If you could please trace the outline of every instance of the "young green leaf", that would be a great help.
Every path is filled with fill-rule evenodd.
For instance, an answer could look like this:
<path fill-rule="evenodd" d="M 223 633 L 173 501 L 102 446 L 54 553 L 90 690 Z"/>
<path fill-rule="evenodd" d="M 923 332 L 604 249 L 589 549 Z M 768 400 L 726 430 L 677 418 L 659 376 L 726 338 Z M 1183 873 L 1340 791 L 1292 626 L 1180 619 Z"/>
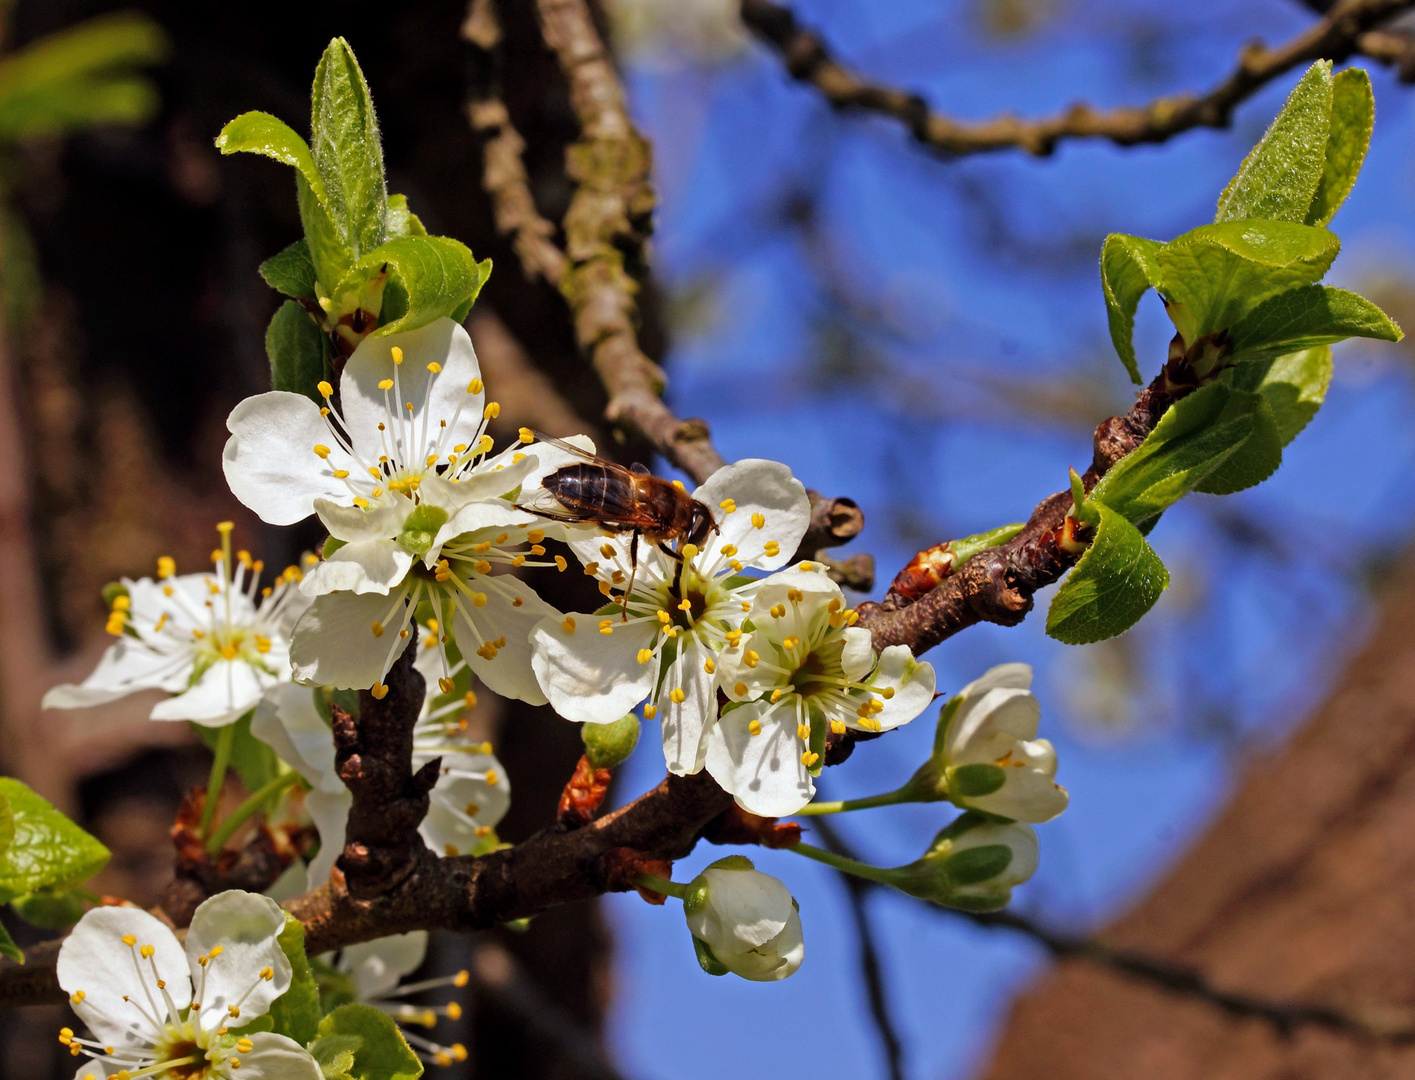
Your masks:
<path fill-rule="evenodd" d="M 325 185 L 334 219 L 344 223 L 346 242 L 355 260 L 385 240 L 388 208 L 380 137 L 368 85 L 349 44 L 342 38 L 334 38 L 327 47 L 317 66 L 312 93 L 311 154 Z"/>
<path fill-rule="evenodd" d="M 1331 119 L 1333 96 L 1332 62 L 1326 60 L 1314 62 L 1290 94 L 1284 106 L 1258 144 L 1249 153 L 1219 199 L 1215 222 L 1262 219 L 1305 222 L 1323 173 Z"/>
<path fill-rule="evenodd" d="M 1101 276 L 1112 342 L 1132 381 L 1138 385 L 1142 382 L 1135 355 L 1133 343 L 1134 316 L 1139 302 L 1145 292 L 1152 287 L 1158 288 L 1161 280 L 1156 254 L 1162 246 L 1159 242 L 1122 234 L 1110 234 L 1104 242 L 1101 257 Z"/>
<path fill-rule="evenodd" d="M 0 923 L 0 954 L 20 964 L 25 964 L 25 957 L 23 952 L 16 944 L 6 928 Z"/>
<path fill-rule="evenodd" d="M 79 884 L 96 874 L 109 860 L 109 852 L 104 846 L 21 782 L 12 778 L 0 778 L 0 795 L 6 796 L 14 816 L 14 835 L 9 846 L 0 857 L 0 899 L 7 901 L 43 888 L 59 889 Z"/>
<path fill-rule="evenodd" d="M 422 1063 L 408 1045 L 397 1025 L 388 1015 L 377 1009 L 360 1002 L 339 1007 L 327 1015 L 318 1025 L 319 1040 L 313 1045 L 321 1050 L 316 1055 L 331 1046 L 323 1041 L 338 1036 L 359 1038 L 360 1042 L 355 1049 L 348 1039 L 341 1040 L 332 1056 L 353 1049 L 353 1063 L 348 1072 L 358 1080 L 416 1080 L 423 1072 Z"/>
<path fill-rule="evenodd" d="M 387 226 L 387 234 L 390 239 L 405 236 L 426 236 L 427 231 L 420 219 L 408 207 L 406 196 L 399 194 L 388 195 Z"/>
<path fill-rule="evenodd" d="M 0 793 L 0 856 L 8 849 L 13 841 L 15 834 L 15 813 L 7 797 Z"/>
<path fill-rule="evenodd" d="M 1293 286 L 1315 282 L 1323 276 L 1340 250 L 1339 238 L 1326 230 L 1286 221 L 1240 221 L 1198 227 L 1160 248 L 1154 256 L 1162 274 L 1168 312 L 1186 343 L 1192 345 L 1205 333 L 1226 329 L 1263 300 Z"/>
<path fill-rule="evenodd" d="M 267 329 L 265 343 L 271 367 L 273 389 L 305 394 L 322 406 L 323 400 L 317 389 L 318 382 L 331 378 L 328 338 L 314 322 L 306 310 L 296 300 L 287 300 L 277 310 Z"/>
<path fill-rule="evenodd" d="M 12 903 L 16 913 L 27 922 L 47 929 L 64 929 L 77 923 L 85 912 L 91 894 L 79 889 L 42 890 L 16 898 Z"/>
<path fill-rule="evenodd" d="M 1214 495 L 1232 494 L 1262 482 L 1276 472 L 1282 461 L 1283 438 L 1271 408 L 1261 394 L 1250 397 L 1252 409 L 1252 430 L 1239 446 L 1195 485 L 1195 490 Z"/>
<path fill-rule="evenodd" d="M 1374 304 L 1359 295 L 1340 289 L 1318 285 L 1308 285 L 1292 288 L 1271 297 L 1244 315 L 1231 329 L 1234 361 L 1267 357 L 1334 343 L 1354 336 L 1397 342 L 1403 335 L 1399 327 Z"/>
<path fill-rule="evenodd" d="M 1237 452 L 1254 430 L 1258 395 L 1215 382 L 1196 391 L 1172 405 L 1140 447 L 1113 466 L 1092 491 L 1090 500 L 1103 502 L 1130 521 L 1138 524 L 1164 511 Z"/>
<path fill-rule="evenodd" d="M 1271 408 L 1283 445 L 1287 445 L 1310 421 L 1324 400 L 1333 372 L 1330 346 L 1321 346 L 1279 356 L 1270 361 L 1239 365 L 1233 375 L 1234 386 L 1259 392 Z"/>
<path fill-rule="evenodd" d="M 1326 226 L 1352 190 L 1365 156 L 1374 124 L 1374 101 L 1368 73 L 1360 68 L 1350 68 L 1337 74 L 1333 81 L 1333 96 L 1330 125 L 1323 172 L 1305 220 L 1308 225 Z"/>
<path fill-rule="evenodd" d="M 307 241 L 300 239 L 259 265 L 259 273 L 269 286 L 286 296 L 295 299 L 318 300 L 316 283 L 317 277 Z"/>
<path fill-rule="evenodd" d="M 448 237 L 406 236 L 389 241 L 365 255 L 336 288 L 335 295 L 343 295 L 358 291 L 362 281 L 380 272 L 386 264 L 406 293 L 406 310 L 390 321 L 386 316 L 375 335 L 416 329 L 444 316 L 463 317 L 491 272 L 490 259 L 477 264 L 469 248 Z"/>
<path fill-rule="evenodd" d="M 1092 500 L 1100 516 L 1094 539 L 1058 591 L 1048 611 L 1046 630 L 1049 636 L 1068 644 L 1088 644 L 1123 633 L 1150 610 L 1170 581 L 1166 568 L 1140 532 L 1116 510 Z"/>
<path fill-rule="evenodd" d="M 320 1008 L 318 988 L 304 949 L 304 933 L 302 924 L 287 913 L 285 926 L 277 939 L 291 965 L 292 979 L 289 989 L 272 1003 L 269 1014 L 273 1019 L 273 1032 L 292 1038 L 302 1046 L 314 1040 L 319 1032 Z"/>

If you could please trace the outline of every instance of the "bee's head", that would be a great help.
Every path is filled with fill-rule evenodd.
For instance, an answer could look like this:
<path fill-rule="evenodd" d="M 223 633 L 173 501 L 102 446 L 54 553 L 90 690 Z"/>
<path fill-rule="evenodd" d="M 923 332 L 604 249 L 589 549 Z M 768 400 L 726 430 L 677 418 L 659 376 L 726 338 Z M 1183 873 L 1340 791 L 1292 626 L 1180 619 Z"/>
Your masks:
<path fill-rule="evenodd" d="M 685 539 L 701 548 L 710 534 L 719 531 L 711 510 L 703 503 L 695 499 L 692 502 L 692 507 L 688 532 Z"/>

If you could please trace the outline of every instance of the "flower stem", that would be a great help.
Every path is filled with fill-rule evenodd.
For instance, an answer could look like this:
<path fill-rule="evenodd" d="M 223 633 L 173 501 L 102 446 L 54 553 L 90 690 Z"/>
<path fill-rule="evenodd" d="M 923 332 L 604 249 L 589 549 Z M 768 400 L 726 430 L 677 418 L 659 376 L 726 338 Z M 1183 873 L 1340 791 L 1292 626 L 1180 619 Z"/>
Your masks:
<path fill-rule="evenodd" d="M 244 822 L 261 809 L 267 800 L 300 780 L 299 774 L 291 771 L 270 781 L 249 796 L 228 816 L 222 822 L 211 835 L 206 845 L 208 853 L 214 855 L 221 851 L 227 842 Z"/>
<path fill-rule="evenodd" d="M 200 834 L 202 838 L 209 839 L 234 744 L 236 723 L 223 726 L 219 731 L 200 821 Z"/>
<path fill-rule="evenodd" d="M 686 899 L 688 892 L 688 886 L 684 883 L 679 883 L 651 874 L 640 872 L 633 875 L 632 879 L 635 884 L 649 890 L 680 899 Z"/>
<path fill-rule="evenodd" d="M 907 787 L 872 796 L 846 800 L 814 802 L 796 812 L 796 816 L 815 816 L 898 804 L 912 801 L 912 793 Z"/>
<path fill-rule="evenodd" d="M 875 867 L 803 842 L 799 842 L 789 848 L 785 849 L 830 866 L 845 873 L 884 884 L 893 884 L 896 871 L 892 869 Z"/>

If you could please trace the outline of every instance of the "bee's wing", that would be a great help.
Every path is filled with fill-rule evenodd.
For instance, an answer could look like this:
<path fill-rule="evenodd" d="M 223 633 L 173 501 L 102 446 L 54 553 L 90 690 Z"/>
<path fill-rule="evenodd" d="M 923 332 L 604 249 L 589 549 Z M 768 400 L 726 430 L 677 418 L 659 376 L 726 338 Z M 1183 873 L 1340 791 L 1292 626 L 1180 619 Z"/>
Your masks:
<path fill-rule="evenodd" d="M 553 446 L 562 451 L 587 462 L 600 464 L 613 465 L 613 463 L 569 442 L 546 434 L 536 429 L 533 433 L 537 442 Z"/>

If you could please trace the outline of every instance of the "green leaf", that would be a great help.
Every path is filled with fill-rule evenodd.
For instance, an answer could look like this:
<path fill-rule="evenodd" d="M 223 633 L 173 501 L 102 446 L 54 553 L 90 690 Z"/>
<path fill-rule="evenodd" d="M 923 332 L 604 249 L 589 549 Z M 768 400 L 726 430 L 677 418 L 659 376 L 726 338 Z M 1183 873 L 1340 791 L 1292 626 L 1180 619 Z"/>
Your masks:
<path fill-rule="evenodd" d="M 0 795 L 0 856 L 8 849 L 13 841 L 15 834 L 15 813 L 8 799 L 4 795 Z"/>
<path fill-rule="evenodd" d="M 1159 250 L 1156 257 L 1162 276 L 1168 312 L 1187 345 L 1192 345 L 1204 334 L 1228 328 L 1261 301 L 1294 286 L 1315 282 L 1323 276 L 1340 249 L 1339 239 L 1327 230 L 1285 221 L 1243 221 L 1203 226 L 1181 236 Z"/>
<path fill-rule="evenodd" d="M 269 286 L 286 296 L 295 299 L 317 300 L 316 274 L 307 241 L 300 239 L 259 265 L 259 273 Z"/>
<path fill-rule="evenodd" d="M 1140 447 L 1114 465 L 1093 489 L 1090 501 L 1101 501 L 1132 522 L 1139 523 L 1164 511 L 1233 455 L 1253 431 L 1256 394 L 1235 390 L 1221 381 L 1199 389 L 1172 405 Z"/>
<path fill-rule="evenodd" d="M 385 240 L 388 208 L 379 131 L 367 83 L 350 46 L 342 37 L 331 40 L 318 64 L 312 89 L 311 151 L 324 185 L 334 220 L 343 222 L 347 244 L 355 260 Z"/>
<path fill-rule="evenodd" d="M 13 902 L 14 909 L 27 923 L 50 929 L 63 929 L 73 925 L 82 917 L 92 896 L 84 890 L 68 889 L 59 891 L 42 890 L 16 898 Z"/>
<path fill-rule="evenodd" d="M 1280 356 L 1270 361 L 1240 365 L 1233 376 L 1235 385 L 1258 392 L 1264 397 L 1273 413 L 1283 445 L 1287 445 L 1310 421 L 1324 400 L 1333 372 L 1330 346 L 1322 346 Z"/>
<path fill-rule="evenodd" d="M 390 239 L 405 236 L 426 236 L 427 231 L 420 219 L 408 207 L 406 196 L 399 194 L 388 195 L 387 222 L 387 234 Z"/>
<path fill-rule="evenodd" d="M 318 1025 L 319 1040 L 310 1049 L 315 1054 L 315 1046 L 323 1047 L 323 1041 L 335 1036 L 356 1037 L 361 1041 L 352 1050 L 354 1057 L 350 1074 L 358 1080 L 416 1080 L 423 1072 L 423 1065 L 408 1045 L 397 1025 L 388 1015 L 373 1007 L 358 1002 L 339 1007 L 327 1015 Z M 341 1053 L 353 1047 L 351 1042 L 341 1041 L 337 1052 Z"/>
<path fill-rule="evenodd" d="M 1358 295 L 1345 290 L 1317 285 L 1308 285 L 1289 289 L 1270 298 L 1250 311 L 1232 327 L 1233 361 L 1273 356 L 1334 343 L 1353 337 L 1363 337 L 1398 342 L 1403 336 L 1401 329 L 1373 303 Z"/>
<path fill-rule="evenodd" d="M 1253 426 L 1249 434 L 1237 448 L 1195 485 L 1195 490 L 1214 495 L 1232 494 L 1262 482 L 1276 472 L 1281 463 L 1284 443 L 1271 407 L 1259 394 L 1253 402 Z"/>
<path fill-rule="evenodd" d="M 109 852 L 104 846 L 21 782 L 12 778 L 0 778 L 0 794 L 7 798 L 13 812 L 14 832 L 11 844 L 0 857 L 0 899 L 7 900 L 42 889 L 59 889 L 79 884 L 96 874 L 109 860 Z"/>
<path fill-rule="evenodd" d="M 1048 611 L 1046 631 L 1051 637 L 1068 644 L 1088 644 L 1123 633 L 1149 611 L 1169 583 L 1168 571 L 1145 539 L 1123 515 L 1103 503 L 1095 503 L 1101 517 L 1093 541 L 1059 589 Z"/>
<path fill-rule="evenodd" d="M 248 792 L 254 792 L 276 777 L 279 772 L 278 757 L 269 746 L 250 733 L 251 714 L 246 714 L 236 721 L 231 753 L 231 764 Z M 192 723 L 189 728 L 201 739 L 208 749 L 214 752 L 221 728 L 208 727 Z"/>
<path fill-rule="evenodd" d="M 1101 276 L 1111 336 L 1114 346 L 1133 382 L 1139 384 L 1141 380 L 1133 344 L 1134 317 L 1139 301 L 1148 288 L 1160 286 L 1161 272 L 1155 256 L 1162 246 L 1159 242 L 1122 234 L 1110 234 L 1104 242 L 1101 257 Z"/>
<path fill-rule="evenodd" d="M 457 241 L 446 237 L 408 236 L 389 241 L 365 255 L 336 288 L 335 295 L 341 296 L 359 291 L 364 283 L 379 273 L 386 264 L 407 293 L 407 310 L 392 321 L 385 321 L 373 334 L 377 336 L 420 328 L 446 315 L 456 318 L 470 306 L 490 273 L 490 259 L 477 264 L 469 248 Z"/>
<path fill-rule="evenodd" d="M 320 1029 L 320 1008 L 318 988 L 304 949 L 304 933 L 302 924 L 287 913 L 285 927 L 278 937 L 279 944 L 290 962 L 292 970 L 292 979 L 289 989 L 272 1003 L 269 1013 L 273 1021 L 273 1032 L 292 1038 L 301 1045 L 306 1045 L 316 1038 Z"/>
<path fill-rule="evenodd" d="M 354 1080 L 352 1072 L 354 1065 L 356 1051 L 362 1044 L 362 1039 L 356 1036 L 333 1035 L 317 1039 L 307 1047 L 320 1067 L 325 1080 Z"/>
<path fill-rule="evenodd" d="M 0 923 L 0 954 L 20 964 L 25 964 L 25 957 L 23 951 L 17 946 L 6 928 Z"/>
<path fill-rule="evenodd" d="M 301 304 L 294 300 L 286 300 L 276 312 L 267 329 L 265 340 L 267 354 L 270 362 L 273 389 L 305 394 L 321 406 L 324 401 L 317 388 L 319 381 L 331 379 L 330 349 L 328 339 Z"/>
<path fill-rule="evenodd" d="M 1291 94 L 1264 136 L 1248 155 L 1218 201 L 1215 222 L 1261 219 L 1304 222 L 1323 174 L 1333 102 L 1332 62 L 1324 60 L 1313 63 Z"/>
<path fill-rule="evenodd" d="M 1374 122 L 1374 101 L 1368 73 L 1360 68 L 1348 68 L 1334 77 L 1330 126 L 1323 172 L 1305 220 L 1308 225 L 1326 226 L 1340 207 L 1353 187 L 1367 151 Z"/>

